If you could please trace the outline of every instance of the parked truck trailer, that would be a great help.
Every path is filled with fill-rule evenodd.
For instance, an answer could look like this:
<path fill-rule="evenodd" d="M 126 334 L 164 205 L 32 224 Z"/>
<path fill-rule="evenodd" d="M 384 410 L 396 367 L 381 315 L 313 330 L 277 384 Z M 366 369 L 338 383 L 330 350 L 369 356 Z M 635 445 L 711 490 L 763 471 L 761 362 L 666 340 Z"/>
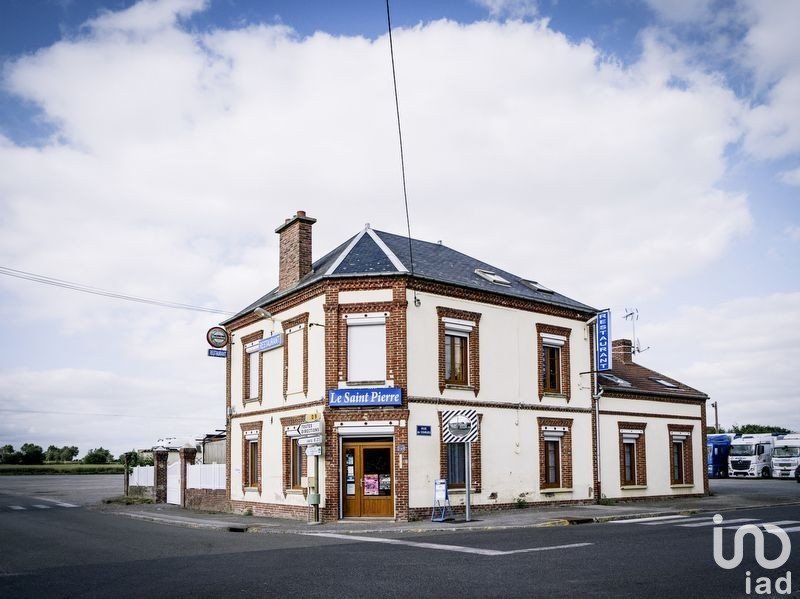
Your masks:
<path fill-rule="evenodd" d="M 731 477 L 767 478 L 771 477 L 772 469 L 771 459 L 775 445 L 775 438 L 770 434 L 746 434 L 732 440 L 729 453 L 728 474 Z"/>
<path fill-rule="evenodd" d="M 776 440 L 772 458 L 772 473 L 774 477 L 783 478 L 790 478 L 794 476 L 800 466 L 800 434 L 788 434 Z"/>

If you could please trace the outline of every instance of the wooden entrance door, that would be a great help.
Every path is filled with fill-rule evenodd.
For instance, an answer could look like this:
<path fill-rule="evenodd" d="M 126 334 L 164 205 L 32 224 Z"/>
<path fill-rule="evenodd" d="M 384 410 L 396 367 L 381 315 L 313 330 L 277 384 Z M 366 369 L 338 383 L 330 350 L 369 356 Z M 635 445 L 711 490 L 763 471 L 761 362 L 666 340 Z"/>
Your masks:
<path fill-rule="evenodd" d="M 394 512 L 393 449 L 392 441 L 344 441 L 342 447 L 343 465 L 343 488 L 343 517 L 392 517 Z"/>

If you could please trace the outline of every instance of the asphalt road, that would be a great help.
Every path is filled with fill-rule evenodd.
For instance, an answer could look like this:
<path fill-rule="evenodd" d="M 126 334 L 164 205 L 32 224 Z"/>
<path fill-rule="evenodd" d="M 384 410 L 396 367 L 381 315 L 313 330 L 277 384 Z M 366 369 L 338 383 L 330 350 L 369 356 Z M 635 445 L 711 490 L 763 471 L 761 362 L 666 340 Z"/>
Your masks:
<path fill-rule="evenodd" d="M 107 497 L 123 495 L 123 475 L 56 475 L 0 476 L 0 512 L 12 505 L 20 506 L 26 509 L 38 509 L 30 507 L 35 504 L 44 504 L 67 503 L 80 506 L 97 504 Z"/>
<path fill-rule="evenodd" d="M 725 511 L 723 524 L 782 522 L 796 547 L 785 565 L 774 572 L 762 569 L 755 561 L 752 543 L 745 543 L 744 561 L 737 569 L 725 570 L 714 564 L 712 514 L 699 514 L 689 518 L 496 531 L 366 535 L 310 534 L 253 534 L 186 528 L 133 520 L 116 515 L 82 508 L 0 512 L 0 597 L 133 597 L 156 596 L 185 597 L 455 597 L 747 597 L 745 572 L 751 571 L 751 590 L 760 576 L 769 576 L 771 581 L 791 570 L 794 593 L 800 597 L 800 511 L 797 506 Z M 772 558 L 780 553 L 779 540 L 766 533 L 765 556 Z M 724 530 L 724 557 L 733 555 L 734 530 Z"/>

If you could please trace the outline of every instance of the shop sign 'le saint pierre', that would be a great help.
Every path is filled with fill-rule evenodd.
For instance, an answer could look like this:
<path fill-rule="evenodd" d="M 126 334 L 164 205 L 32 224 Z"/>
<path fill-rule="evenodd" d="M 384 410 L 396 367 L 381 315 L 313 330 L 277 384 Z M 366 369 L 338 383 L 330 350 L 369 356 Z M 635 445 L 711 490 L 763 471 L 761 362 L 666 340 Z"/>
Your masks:
<path fill-rule="evenodd" d="M 394 406 L 402 404 L 402 392 L 400 388 L 361 388 L 357 389 L 334 389 L 329 392 L 329 406 L 334 407 L 357 406 Z"/>

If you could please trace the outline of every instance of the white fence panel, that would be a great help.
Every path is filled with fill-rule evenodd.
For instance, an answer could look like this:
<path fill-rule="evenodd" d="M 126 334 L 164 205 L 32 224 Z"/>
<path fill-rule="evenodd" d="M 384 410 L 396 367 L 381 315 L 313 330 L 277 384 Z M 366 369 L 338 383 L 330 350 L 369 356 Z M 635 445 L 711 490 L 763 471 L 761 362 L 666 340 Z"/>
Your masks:
<path fill-rule="evenodd" d="M 129 478 L 129 486 L 137 486 L 150 487 L 154 486 L 154 466 L 137 466 L 132 468 Z"/>
<path fill-rule="evenodd" d="M 191 464 L 187 466 L 187 488 L 210 489 L 226 489 L 226 464 Z"/>

